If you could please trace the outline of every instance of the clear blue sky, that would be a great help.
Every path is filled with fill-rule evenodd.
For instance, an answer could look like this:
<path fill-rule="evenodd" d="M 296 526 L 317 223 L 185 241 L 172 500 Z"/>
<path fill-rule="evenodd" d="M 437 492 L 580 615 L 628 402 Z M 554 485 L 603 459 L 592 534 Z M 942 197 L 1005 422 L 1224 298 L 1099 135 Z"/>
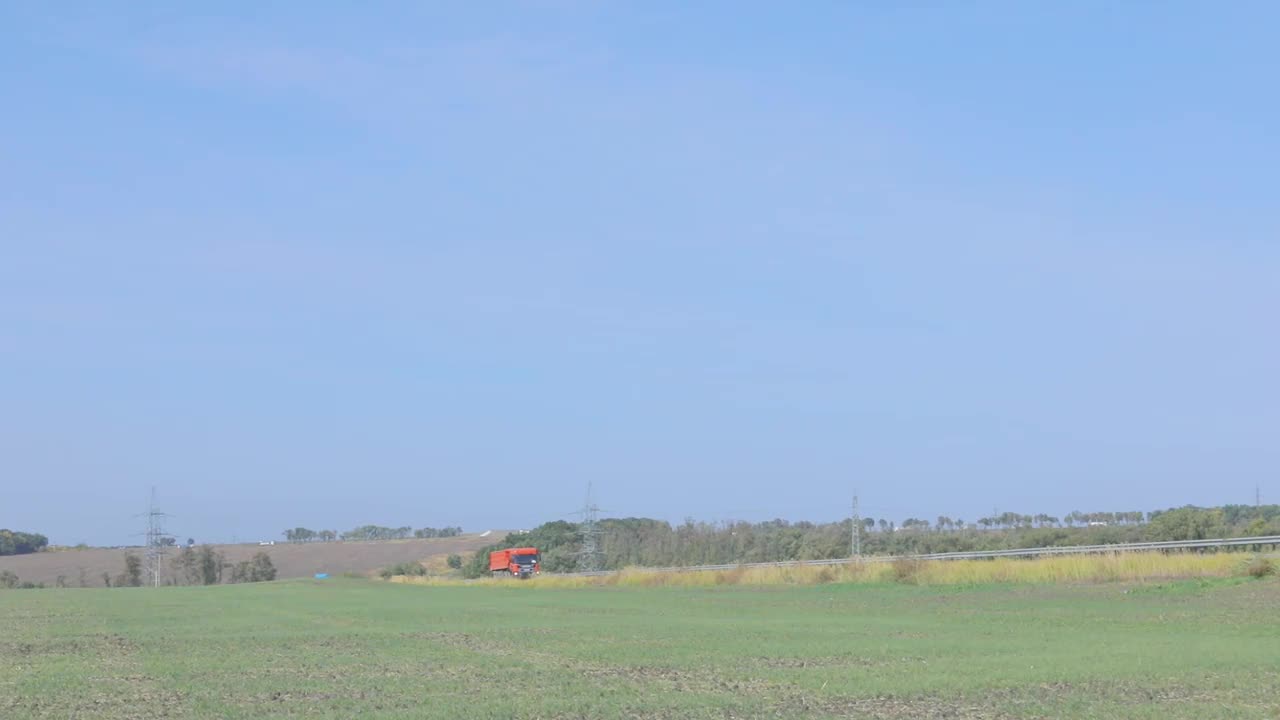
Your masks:
<path fill-rule="evenodd" d="M 610 514 L 668 518 L 838 520 L 858 487 L 866 514 L 889 517 L 1138 509 L 1280 496 L 1280 106 L 1276 3 L 698 3 L 470 3 L 458 14 L 431 3 L 372 3 L 341 9 L 300 2 L 224 4 L 6 2 L 0 18 L 0 525 L 45 532 L 56 542 L 128 543 L 153 484 L 177 534 L 202 540 L 259 539 L 296 525 L 343 530 L 362 523 L 524 528 L 575 510 L 590 480 Z"/>

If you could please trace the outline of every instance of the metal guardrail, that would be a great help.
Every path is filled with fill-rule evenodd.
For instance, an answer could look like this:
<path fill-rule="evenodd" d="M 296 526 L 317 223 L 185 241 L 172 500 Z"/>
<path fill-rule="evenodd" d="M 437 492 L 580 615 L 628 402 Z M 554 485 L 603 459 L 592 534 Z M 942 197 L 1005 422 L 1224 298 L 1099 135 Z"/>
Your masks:
<path fill-rule="evenodd" d="M 1257 545 L 1280 545 L 1280 535 L 1240 538 L 1225 538 L 1182 541 L 1165 541 L 1095 545 L 1057 546 L 986 551 L 972 551 L 892 556 L 863 556 L 856 561 L 870 563 L 891 562 L 900 558 L 910 558 L 922 560 L 990 559 L 1004 557 L 1030 557 L 1054 555 L 1089 554 L 1163 550 L 1186 550 L 1235 547 Z M 731 570 L 737 568 L 815 566 L 843 565 L 855 561 L 852 557 L 831 559 L 746 563 L 650 568 L 637 568 L 647 572 L 697 572 Z M 615 570 L 589 572 L 556 573 L 561 576 L 602 576 L 612 574 Z"/>

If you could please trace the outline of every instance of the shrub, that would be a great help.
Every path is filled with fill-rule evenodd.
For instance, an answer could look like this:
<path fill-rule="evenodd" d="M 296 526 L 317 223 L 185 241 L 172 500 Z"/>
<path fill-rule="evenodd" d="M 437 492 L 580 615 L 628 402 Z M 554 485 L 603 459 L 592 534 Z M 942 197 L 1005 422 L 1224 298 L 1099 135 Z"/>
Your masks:
<path fill-rule="evenodd" d="M 388 579 L 394 576 L 425 576 L 427 572 L 426 568 L 419 563 L 415 562 L 403 562 L 397 564 L 382 568 L 379 573 L 382 578 Z"/>
<path fill-rule="evenodd" d="M 904 556 L 893 559 L 892 567 L 893 577 L 896 582 L 907 584 L 916 584 L 923 564 L 921 560 L 913 557 Z"/>
<path fill-rule="evenodd" d="M 462 569 L 464 577 L 471 579 L 490 576 L 489 557 L 489 552 L 499 549 L 503 546 L 497 545 L 491 545 L 482 548 L 474 552 L 469 560 L 466 561 Z"/>
<path fill-rule="evenodd" d="M 461 556 L 457 554 L 450 554 L 447 559 L 447 564 L 450 569 L 460 570 L 462 567 L 463 561 Z"/>
<path fill-rule="evenodd" d="M 715 581 L 717 585 L 736 585 L 741 583 L 746 572 L 746 567 L 738 566 L 726 571 L 716 572 Z"/>
<path fill-rule="evenodd" d="M 1275 562 L 1266 556 L 1257 555 L 1245 566 L 1245 573 L 1251 577 L 1258 578 L 1263 578 L 1268 576 L 1275 575 L 1277 571 Z"/>

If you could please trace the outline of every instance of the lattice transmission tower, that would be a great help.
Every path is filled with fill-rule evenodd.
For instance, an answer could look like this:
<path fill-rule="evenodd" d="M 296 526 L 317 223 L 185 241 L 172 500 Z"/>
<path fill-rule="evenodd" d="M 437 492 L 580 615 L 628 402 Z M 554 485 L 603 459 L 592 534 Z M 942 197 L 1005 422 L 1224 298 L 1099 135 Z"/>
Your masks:
<path fill-rule="evenodd" d="M 851 515 L 851 557 L 856 558 L 861 558 L 861 541 L 862 521 L 860 515 L 858 497 L 856 491 L 852 498 Z"/>
<path fill-rule="evenodd" d="M 164 522 L 168 515 L 157 508 L 156 500 L 156 489 L 152 486 L 147 510 L 143 515 L 146 521 L 146 568 L 148 580 L 153 587 L 160 586 L 168 546 L 172 543 L 172 536 L 165 531 Z"/>
<path fill-rule="evenodd" d="M 581 516 L 581 521 L 579 525 L 580 549 L 576 556 L 578 572 L 597 572 L 604 568 L 604 553 L 601 540 L 602 532 L 598 526 L 599 513 L 603 511 L 594 503 L 591 484 L 589 481 L 585 503 L 583 508 L 573 514 Z"/>

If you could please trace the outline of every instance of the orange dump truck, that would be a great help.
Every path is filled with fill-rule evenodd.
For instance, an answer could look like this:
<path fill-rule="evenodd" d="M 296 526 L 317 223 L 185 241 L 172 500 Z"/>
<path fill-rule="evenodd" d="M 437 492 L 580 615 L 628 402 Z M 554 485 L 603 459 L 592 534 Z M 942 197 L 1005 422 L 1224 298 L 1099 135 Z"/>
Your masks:
<path fill-rule="evenodd" d="M 494 551 L 490 553 L 490 570 L 493 577 L 510 576 L 525 579 L 540 572 L 540 557 L 537 549 L 532 547 L 523 547 Z"/>

